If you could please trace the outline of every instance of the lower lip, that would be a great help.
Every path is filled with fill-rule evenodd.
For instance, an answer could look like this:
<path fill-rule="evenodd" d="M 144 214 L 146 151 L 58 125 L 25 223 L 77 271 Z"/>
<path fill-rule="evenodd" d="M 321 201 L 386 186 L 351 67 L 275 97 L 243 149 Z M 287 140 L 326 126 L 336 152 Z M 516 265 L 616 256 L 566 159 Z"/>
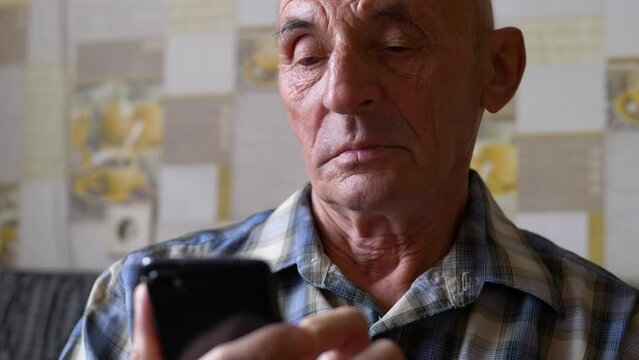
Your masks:
<path fill-rule="evenodd" d="M 385 147 L 371 147 L 369 148 L 353 150 L 348 150 L 343 152 L 335 158 L 341 161 L 348 163 L 360 163 L 374 160 L 378 158 L 383 154 L 386 149 Z"/>

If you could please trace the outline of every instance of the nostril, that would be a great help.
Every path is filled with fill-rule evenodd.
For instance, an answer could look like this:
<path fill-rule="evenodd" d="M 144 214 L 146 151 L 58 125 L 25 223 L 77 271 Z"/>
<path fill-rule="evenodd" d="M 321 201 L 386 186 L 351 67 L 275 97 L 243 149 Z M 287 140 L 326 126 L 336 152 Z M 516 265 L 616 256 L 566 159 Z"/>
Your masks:
<path fill-rule="evenodd" d="M 361 106 L 367 106 L 372 104 L 373 102 L 373 100 L 369 100 L 371 99 L 367 100 L 361 103 Z"/>

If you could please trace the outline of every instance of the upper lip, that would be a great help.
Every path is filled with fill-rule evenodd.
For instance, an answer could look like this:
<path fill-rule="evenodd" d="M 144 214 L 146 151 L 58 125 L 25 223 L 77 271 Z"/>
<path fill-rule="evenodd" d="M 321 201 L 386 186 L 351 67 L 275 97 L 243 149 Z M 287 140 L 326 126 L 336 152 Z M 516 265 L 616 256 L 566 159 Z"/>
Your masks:
<path fill-rule="evenodd" d="M 330 158 L 335 158 L 346 152 L 351 151 L 364 150 L 376 148 L 387 147 L 390 145 L 378 144 L 380 143 L 360 142 L 355 143 L 346 143 L 338 147 L 337 149 Z"/>
<path fill-rule="evenodd" d="M 359 142 L 351 143 L 345 143 L 337 147 L 335 151 L 333 151 L 329 157 L 322 161 L 322 164 L 324 164 L 346 152 L 351 151 L 363 150 L 376 148 L 387 147 L 393 147 L 392 145 L 388 145 L 379 143 L 367 142 L 363 142 Z"/>
<path fill-rule="evenodd" d="M 338 148 L 336 152 L 336 156 L 344 152 L 349 151 L 363 150 L 373 148 L 382 147 L 385 145 L 380 144 L 364 142 L 359 142 L 355 143 L 347 143 L 340 146 Z"/>
<path fill-rule="evenodd" d="M 379 147 L 380 147 L 384 146 L 379 144 L 359 143 L 354 143 L 356 144 L 346 144 L 340 147 L 337 153 L 339 154 L 348 151 L 362 150 Z"/>

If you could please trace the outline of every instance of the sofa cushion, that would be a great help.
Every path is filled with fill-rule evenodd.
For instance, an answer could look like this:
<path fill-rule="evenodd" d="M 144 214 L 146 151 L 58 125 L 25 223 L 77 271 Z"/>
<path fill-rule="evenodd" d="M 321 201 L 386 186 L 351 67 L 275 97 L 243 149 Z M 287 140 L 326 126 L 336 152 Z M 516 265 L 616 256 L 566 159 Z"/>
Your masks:
<path fill-rule="evenodd" d="M 41 359 L 57 359 L 72 329 L 81 316 L 92 285 L 98 274 L 61 274 L 18 272 L 3 270 L 0 273 L 0 360 Z"/>

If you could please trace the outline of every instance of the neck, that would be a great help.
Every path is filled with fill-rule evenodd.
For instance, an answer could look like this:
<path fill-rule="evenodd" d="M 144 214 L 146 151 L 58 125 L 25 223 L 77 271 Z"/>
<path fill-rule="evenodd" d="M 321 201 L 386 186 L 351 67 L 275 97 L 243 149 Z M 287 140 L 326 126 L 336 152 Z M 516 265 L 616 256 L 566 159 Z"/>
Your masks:
<path fill-rule="evenodd" d="M 377 212 L 357 211 L 349 210 L 332 203 L 324 202 L 314 191 L 312 195 L 312 204 L 315 220 L 318 226 L 324 250 L 333 263 L 337 265 L 348 279 L 372 296 L 382 311 L 386 312 L 399 300 L 410 287 L 416 278 L 444 257 L 453 245 L 458 224 L 464 212 L 468 196 L 467 178 L 453 191 L 443 194 L 436 199 L 413 199 L 414 206 L 405 206 L 400 209 Z"/>

